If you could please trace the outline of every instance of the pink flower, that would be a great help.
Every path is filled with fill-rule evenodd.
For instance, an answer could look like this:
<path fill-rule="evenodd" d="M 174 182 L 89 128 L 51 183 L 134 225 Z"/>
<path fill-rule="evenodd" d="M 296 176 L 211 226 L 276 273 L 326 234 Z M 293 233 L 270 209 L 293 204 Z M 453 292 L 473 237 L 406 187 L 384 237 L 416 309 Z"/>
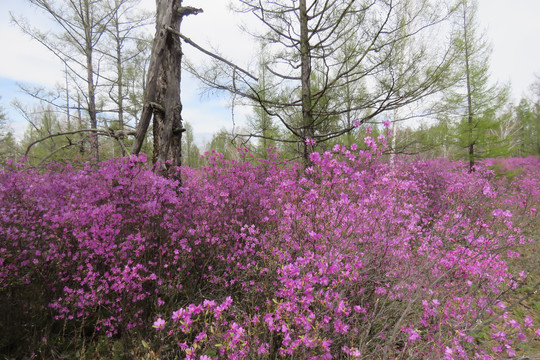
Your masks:
<path fill-rule="evenodd" d="M 509 357 L 514 357 L 516 356 L 516 352 L 515 351 L 510 345 L 506 345 L 506 351 Z"/>
<path fill-rule="evenodd" d="M 524 319 L 524 323 L 526 327 L 532 328 L 533 326 L 533 322 L 532 318 L 528 315 L 526 315 Z"/>
<path fill-rule="evenodd" d="M 408 334 L 409 334 L 409 336 L 408 340 L 411 341 L 415 341 L 421 338 L 419 334 L 414 329 L 410 328 L 404 328 L 406 329 L 402 329 L 402 331 Z"/>
<path fill-rule="evenodd" d="M 356 305 L 352 308 L 357 312 L 358 312 L 362 314 L 366 314 L 367 313 L 367 309 L 358 305 Z"/>
<path fill-rule="evenodd" d="M 516 252 L 511 250 L 507 250 L 507 256 L 510 258 L 515 258 L 520 257 L 520 254 Z"/>
<path fill-rule="evenodd" d="M 264 343 L 260 345 L 257 350 L 259 355 L 268 354 L 269 352 L 269 345 L 268 343 Z"/>
<path fill-rule="evenodd" d="M 194 341 L 195 343 L 199 342 L 203 340 L 207 337 L 207 335 L 205 331 L 200 332 L 195 338 Z"/>
<path fill-rule="evenodd" d="M 212 300 L 204 300 L 203 305 L 204 308 L 208 310 L 210 310 L 214 308 L 216 304 L 216 302 Z M 208 269 L 211 270 L 211 268 Z"/>
<path fill-rule="evenodd" d="M 158 330 L 163 330 L 165 326 L 165 320 L 161 319 L 163 318 L 159 318 L 154 322 L 153 327 Z"/>
<path fill-rule="evenodd" d="M 267 313 L 263 318 L 264 321 L 270 326 L 272 326 L 274 321 L 273 316 L 273 314 L 269 313 Z"/>
<path fill-rule="evenodd" d="M 514 319 L 511 319 L 509 322 L 510 325 L 515 328 L 518 329 L 520 328 L 520 324 Z"/>
<path fill-rule="evenodd" d="M 502 341 L 506 340 L 506 333 L 504 331 L 500 331 L 492 334 L 492 338 L 497 341 Z"/>
<path fill-rule="evenodd" d="M 348 329 L 351 327 L 340 320 L 339 319 L 334 322 L 334 327 L 335 331 L 341 334 L 343 334 L 347 333 Z"/>
<path fill-rule="evenodd" d="M 173 312 L 172 318 L 175 322 L 179 321 L 181 317 L 185 314 L 185 310 L 184 309 L 180 309 L 178 310 Z"/>

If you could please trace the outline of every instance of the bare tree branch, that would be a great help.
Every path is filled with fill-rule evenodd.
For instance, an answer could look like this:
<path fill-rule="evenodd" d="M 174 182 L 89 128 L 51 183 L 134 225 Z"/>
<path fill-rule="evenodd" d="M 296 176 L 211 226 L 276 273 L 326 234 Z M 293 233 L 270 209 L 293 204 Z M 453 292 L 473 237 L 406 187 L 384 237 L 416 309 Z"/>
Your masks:
<path fill-rule="evenodd" d="M 185 36 L 179 32 L 171 28 L 168 28 L 169 31 L 179 36 L 185 42 L 207 55 L 215 59 L 220 61 L 252 78 L 253 80 L 258 81 L 258 78 L 247 71 L 229 61 L 224 58 L 205 49 L 200 46 L 194 42 L 189 38 Z"/>

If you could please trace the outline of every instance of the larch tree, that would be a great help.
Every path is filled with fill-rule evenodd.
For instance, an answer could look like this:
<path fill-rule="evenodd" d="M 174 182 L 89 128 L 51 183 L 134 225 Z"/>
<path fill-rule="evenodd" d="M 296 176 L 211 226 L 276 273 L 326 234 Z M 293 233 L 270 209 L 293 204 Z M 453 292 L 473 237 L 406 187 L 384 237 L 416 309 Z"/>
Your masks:
<path fill-rule="evenodd" d="M 457 136 L 458 144 L 465 149 L 468 162 L 469 171 L 473 171 L 476 159 L 483 157 L 500 155 L 502 148 L 502 140 L 495 135 L 500 124 L 497 118 L 498 113 L 507 102 L 509 90 L 507 86 L 489 85 L 489 58 L 491 49 L 485 37 L 478 30 L 477 10 L 478 6 L 476 0 L 462 0 L 458 18 L 459 35 L 456 39 L 456 46 L 461 54 L 460 60 L 457 64 L 461 74 L 461 87 L 452 93 L 450 103 L 454 103 L 460 117 Z"/>
<path fill-rule="evenodd" d="M 273 117 L 268 114 L 257 101 L 254 105 L 253 113 L 248 119 L 248 126 L 249 136 L 256 138 L 256 144 L 253 153 L 260 158 L 267 158 L 267 148 L 276 146 L 276 143 L 274 139 L 279 138 L 279 127 L 275 122 Z M 273 86 L 273 75 L 267 70 L 266 65 L 267 61 L 269 61 L 269 55 L 266 49 L 266 44 L 261 42 L 259 61 L 259 70 L 258 75 L 260 91 L 258 91 L 260 99 L 264 102 L 267 94 Z"/>
<path fill-rule="evenodd" d="M 127 151 L 124 141 L 125 136 L 135 134 L 132 129 L 124 129 L 124 125 L 138 116 L 141 108 L 140 99 L 144 86 L 144 81 L 140 80 L 145 74 L 145 58 L 148 54 L 149 41 L 145 39 L 140 28 L 151 23 L 152 17 L 136 8 L 141 0 L 76 0 L 65 2 L 54 0 L 27 0 L 47 14 L 52 22 L 51 31 L 45 31 L 32 25 L 23 17 L 18 17 L 12 14 L 12 21 L 24 32 L 44 46 L 61 60 L 65 68 L 65 81 L 54 90 L 21 86 L 26 93 L 40 101 L 43 105 L 52 106 L 59 116 L 66 116 L 67 122 L 55 136 L 63 136 L 67 131 L 74 144 L 79 144 L 84 153 L 86 145 L 90 144 L 92 157 L 98 159 L 100 153 L 107 155 L 107 144 L 99 146 L 98 137 L 103 136 L 115 139 L 123 154 Z"/>
<path fill-rule="evenodd" d="M 6 115 L 2 106 L 0 106 L 0 139 L 4 137 L 7 133 L 7 119 Z"/>
<path fill-rule="evenodd" d="M 122 131 L 129 121 L 128 117 L 134 113 L 126 109 L 138 108 L 134 112 L 139 113 L 141 109 L 136 98 L 143 85 L 141 79 L 144 73 L 134 70 L 132 65 L 144 67 L 145 58 L 149 56 L 146 50 L 151 44 L 145 40 L 141 29 L 149 25 L 153 20 L 153 15 L 138 10 L 139 0 L 107 0 L 104 4 L 111 14 L 111 20 L 106 32 L 106 36 L 109 41 L 104 47 L 97 49 L 109 60 L 110 76 L 108 80 L 110 88 L 108 92 L 109 97 L 115 106 L 113 111 L 117 113 L 117 128 Z M 129 86 L 134 83 L 139 86 Z"/>
<path fill-rule="evenodd" d="M 182 150 L 183 158 L 182 165 L 192 167 L 190 168 L 195 168 L 198 166 L 200 158 L 200 151 L 194 140 L 193 128 L 189 122 L 184 122 L 184 127 L 186 130 L 182 137 Z"/>
<path fill-rule="evenodd" d="M 368 1 L 346 0 L 312 0 L 284 1 L 237 0 L 239 11 L 252 14 L 262 23 L 266 31 L 254 34 L 255 38 L 268 42 L 272 60 L 265 67 L 276 77 L 279 90 L 274 85 L 272 93 L 234 66 L 213 65 L 210 69 L 191 69 L 208 86 L 233 92 L 254 101 L 272 117 L 278 119 L 281 124 L 302 147 L 302 155 L 305 162 L 309 162 L 310 140 L 320 143 L 336 138 L 353 130 L 357 125 L 371 120 L 383 112 L 395 109 L 419 100 L 440 90 L 447 71 L 453 59 L 450 43 L 442 35 L 438 46 L 430 46 L 434 30 L 447 19 L 453 8 L 445 2 L 424 0 L 391 1 L 375 0 Z M 405 41 L 416 46 L 418 51 L 405 59 L 400 72 L 396 71 L 394 60 L 402 53 L 400 45 Z M 346 103 L 341 96 L 349 85 L 363 82 L 366 86 L 362 96 Z M 342 122 L 345 126 L 334 127 L 327 123 L 335 121 L 335 117 L 344 117 L 354 111 L 357 119 Z M 402 2 L 407 2 L 410 10 L 404 15 L 400 10 Z"/>
<path fill-rule="evenodd" d="M 531 155 L 540 155 L 540 99 L 535 102 L 523 97 L 518 105 L 514 107 L 514 114 L 516 123 L 518 126 L 518 132 L 517 136 L 518 144 L 516 153 L 522 156 Z"/>
<path fill-rule="evenodd" d="M 532 92 L 531 109 L 531 113 L 530 120 L 526 126 L 531 130 L 530 145 L 530 153 L 536 155 L 540 154 L 540 76 L 536 75 L 536 80 L 531 87 Z"/>
<path fill-rule="evenodd" d="M 44 11 L 56 25 L 58 30 L 45 32 L 40 29 L 33 27 L 25 18 L 12 16 L 12 21 L 26 34 L 44 46 L 59 58 L 76 81 L 80 93 L 84 96 L 85 108 L 90 120 L 90 126 L 93 130 L 98 128 L 97 90 L 101 80 L 97 70 L 100 66 L 101 58 L 96 52 L 96 48 L 102 40 L 106 29 L 112 18 L 111 10 L 101 5 L 103 1 L 95 0 L 74 0 L 70 1 L 42 0 L 26 0 L 31 4 Z M 99 159 L 98 141 L 96 136 L 93 140 L 93 157 Z"/>
<path fill-rule="evenodd" d="M 15 159 L 18 154 L 18 147 L 15 139 L 9 127 L 8 120 L 6 113 L 4 112 L 4 108 L 0 105 L 0 166 L 4 165 L 8 159 Z"/>

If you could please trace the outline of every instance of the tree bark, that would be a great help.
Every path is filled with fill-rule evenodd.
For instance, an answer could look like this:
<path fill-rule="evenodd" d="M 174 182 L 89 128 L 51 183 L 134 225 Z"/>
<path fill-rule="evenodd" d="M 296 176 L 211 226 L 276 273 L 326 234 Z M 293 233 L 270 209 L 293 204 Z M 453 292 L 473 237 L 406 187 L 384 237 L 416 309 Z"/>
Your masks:
<path fill-rule="evenodd" d="M 313 122 L 311 83 L 311 57 L 309 41 L 308 26 L 308 22 L 309 18 L 307 12 L 307 7 L 306 0 L 300 0 L 299 7 L 300 33 L 301 68 L 302 115 L 303 129 L 302 134 L 304 138 L 304 149 L 303 153 L 305 165 L 310 164 L 310 160 L 309 153 L 311 149 L 307 144 L 306 139 L 313 139 L 314 135 Z"/>
<path fill-rule="evenodd" d="M 86 47 L 85 52 L 87 64 L 86 63 L 88 94 L 88 112 L 90 119 L 90 127 L 95 129 L 97 126 L 97 114 L 95 96 L 94 71 L 93 66 L 93 54 L 94 46 L 92 36 L 93 27 L 92 26 L 90 5 L 88 1 L 83 1 L 85 15 L 84 13 L 83 19 L 85 20 L 83 23 L 85 27 L 85 43 Z M 97 137 L 91 140 L 92 154 L 96 162 L 99 161 L 99 142 Z"/>
<path fill-rule="evenodd" d="M 464 52 L 465 60 L 466 79 L 467 101 L 467 114 L 468 130 L 469 142 L 468 146 L 469 168 L 469 172 L 474 172 L 474 165 L 475 161 L 474 156 L 474 148 L 475 142 L 473 136 L 473 115 L 472 100 L 471 77 L 470 61 L 469 46 L 469 42 L 467 18 L 467 14 L 466 9 L 467 3 L 465 2 L 463 19 L 464 23 L 464 31 L 465 53 Z"/>
<path fill-rule="evenodd" d="M 153 160 L 162 164 L 162 171 L 166 172 L 169 168 L 181 165 L 181 137 L 183 131 L 181 113 L 182 107 L 180 99 L 181 64 L 182 55 L 180 39 L 176 32 L 180 32 L 180 26 L 184 16 L 202 12 L 202 10 L 190 7 L 181 7 L 181 0 L 156 0 L 157 17 L 156 22 L 156 32 L 153 44 L 148 74 L 143 108 L 140 120 L 137 127 L 132 153 L 139 153 L 146 134 L 153 114 L 153 129 L 154 149 Z"/>

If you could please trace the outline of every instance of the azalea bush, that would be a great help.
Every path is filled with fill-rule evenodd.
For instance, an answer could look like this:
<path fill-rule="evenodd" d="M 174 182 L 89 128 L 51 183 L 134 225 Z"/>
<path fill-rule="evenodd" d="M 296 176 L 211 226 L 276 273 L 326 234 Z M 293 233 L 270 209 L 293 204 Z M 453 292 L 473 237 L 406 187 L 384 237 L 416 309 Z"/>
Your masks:
<path fill-rule="evenodd" d="M 312 153 L 308 168 L 280 161 L 271 151 L 266 160 L 256 159 L 241 149 L 241 162 L 227 161 L 218 153 L 205 154 L 206 166 L 199 169 L 182 168 L 179 175 L 166 178 L 158 175 L 139 157 L 110 160 L 97 165 L 83 164 L 57 166 L 38 172 L 18 164 L 8 165 L 0 175 L 0 293 L 4 310 L 0 352 L 29 351 L 46 359 L 81 346 L 81 342 L 66 343 L 59 338 L 76 337 L 86 346 L 101 337 L 123 340 L 126 354 L 136 346 L 139 357 L 159 359 L 395 359 L 400 358 L 493 359 L 513 357 L 520 343 L 540 337 L 539 326 L 530 315 L 514 316 L 512 295 L 530 283 L 529 272 L 517 261 L 534 246 L 534 224 L 538 224 L 537 208 L 540 204 L 540 162 L 537 158 L 484 161 L 470 174 L 464 163 L 439 159 L 428 161 L 398 157 L 388 162 L 381 154 L 386 139 L 366 137 L 364 148 L 335 146 L 332 152 Z"/>

